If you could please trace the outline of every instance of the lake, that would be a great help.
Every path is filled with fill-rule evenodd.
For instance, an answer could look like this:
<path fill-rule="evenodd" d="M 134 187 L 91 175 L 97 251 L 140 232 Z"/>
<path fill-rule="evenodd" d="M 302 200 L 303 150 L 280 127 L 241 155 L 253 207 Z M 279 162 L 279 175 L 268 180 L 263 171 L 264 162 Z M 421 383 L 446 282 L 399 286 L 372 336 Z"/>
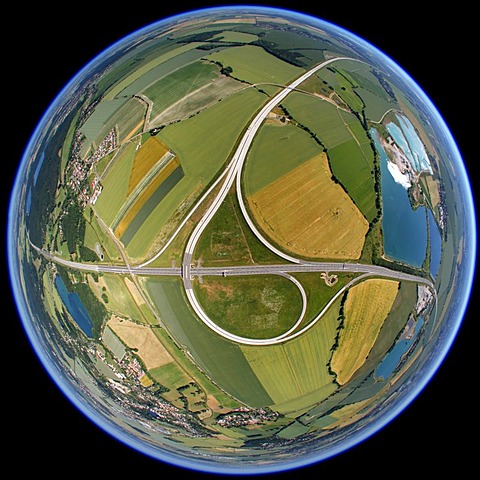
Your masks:
<path fill-rule="evenodd" d="M 60 275 L 56 275 L 55 280 L 55 286 L 68 312 L 77 324 L 86 335 L 91 338 L 93 335 L 92 331 L 93 325 L 91 318 L 81 300 L 79 296 L 76 292 L 69 293 Z"/>
<path fill-rule="evenodd" d="M 392 349 L 387 354 L 377 368 L 375 373 L 375 377 L 380 380 L 387 380 L 397 367 L 405 353 L 407 353 L 419 332 L 424 320 L 422 316 L 415 323 L 411 317 L 408 321 L 409 325 L 406 327 L 410 330 L 415 327 L 413 334 L 405 335 L 405 332 Z"/>
<path fill-rule="evenodd" d="M 383 211 L 382 225 L 384 241 L 384 252 L 387 257 L 415 267 L 421 267 L 426 255 L 427 245 L 427 216 L 425 207 L 420 207 L 414 210 L 411 206 L 407 191 L 403 186 L 395 181 L 387 166 L 388 159 L 387 155 L 379 141 L 377 131 L 372 128 L 371 133 L 380 156 L 381 180 Z"/>
<path fill-rule="evenodd" d="M 428 208 L 428 217 L 430 236 L 430 273 L 435 279 L 439 270 L 441 260 L 442 248 L 442 241 L 441 234 L 432 212 Z"/>

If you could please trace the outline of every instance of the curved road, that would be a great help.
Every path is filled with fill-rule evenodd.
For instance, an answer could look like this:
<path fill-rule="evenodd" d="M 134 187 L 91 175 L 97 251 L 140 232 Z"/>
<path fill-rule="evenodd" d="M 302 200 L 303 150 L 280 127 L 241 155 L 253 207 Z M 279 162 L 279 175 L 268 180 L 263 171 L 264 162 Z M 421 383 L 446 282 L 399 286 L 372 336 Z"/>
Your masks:
<path fill-rule="evenodd" d="M 373 275 L 426 284 L 433 292 L 436 300 L 437 293 L 434 284 L 428 279 L 379 266 L 354 263 L 302 261 L 279 250 L 261 235 L 248 215 L 241 192 L 241 171 L 249 149 L 258 130 L 272 109 L 277 105 L 292 91 L 313 74 L 330 63 L 341 60 L 355 60 L 348 57 L 335 57 L 315 66 L 285 87 L 262 108 L 247 128 L 230 162 L 224 171 L 198 201 L 173 233 L 161 250 L 149 260 L 137 266 L 130 265 L 121 246 L 117 244 L 126 265 L 114 265 L 79 263 L 58 257 L 37 247 L 30 242 L 33 248 L 48 259 L 71 268 L 88 271 L 135 275 L 181 275 L 188 300 L 196 313 L 206 325 L 220 335 L 234 342 L 251 345 L 268 345 L 280 343 L 300 335 L 313 326 L 323 315 L 334 301 L 349 287 L 360 280 Z M 265 339 L 252 339 L 235 335 L 218 327 L 202 309 L 194 294 L 191 282 L 193 276 L 206 276 L 269 275 L 282 275 L 294 283 L 299 288 L 302 298 L 302 310 L 300 316 L 292 327 L 286 332 L 276 337 Z M 281 264 L 225 267 L 192 267 L 193 252 L 202 234 L 224 200 L 235 179 L 237 183 L 237 196 L 242 213 L 249 227 L 259 240 L 270 250 L 291 263 Z M 313 321 L 301 329 L 297 330 L 303 320 L 307 304 L 306 294 L 301 284 L 289 274 L 297 272 L 346 272 L 363 273 L 342 288 L 329 302 Z M 147 266 L 164 252 L 194 212 L 223 180 L 219 191 L 190 236 L 185 249 L 181 268 L 160 268 Z"/>

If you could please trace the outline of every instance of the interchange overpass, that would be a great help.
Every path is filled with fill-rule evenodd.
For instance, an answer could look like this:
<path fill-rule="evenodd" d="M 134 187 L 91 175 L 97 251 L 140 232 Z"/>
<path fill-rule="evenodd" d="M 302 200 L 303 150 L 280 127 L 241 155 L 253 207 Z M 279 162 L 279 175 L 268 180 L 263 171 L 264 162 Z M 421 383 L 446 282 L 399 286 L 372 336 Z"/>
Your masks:
<path fill-rule="evenodd" d="M 283 342 L 299 335 L 314 325 L 322 316 L 333 302 L 350 286 L 369 276 L 377 276 L 424 284 L 432 290 L 436 301 L 436 290 L 434 285 L 429 279 L 380 266 L 349 262 L 323 262 L 307 261 L 293 257 L 274 246 L 262 234 L 250 218 L 242 195 L 241 180 L 242 168 L 255 135 L 272 109 L 309 77 L 330 63 L 341 60 L 356 60 L 348 57 L 335 57 L 321 63 L 309 70 L 285 87 L 264 105 L 247 127 L 228 165 L 206 192 L 200 198 L 160 250 L 148 260 L 136 266 L 130 264 L 123 246 L 108 227 L 101 222 L 102 228 L 110 235 L 117 246 L 125 263 L 121 265 L 114 265 L 76 262 L 59 257 L 30 243 L 34 249 L 47 259 L 70 268 L 85 271 L 130 275 L 137 285 L 135 276 L 181 276 L 188 301 L 199 318 L 210 328 L 222 336 L 238 343 L 254 345 L 267 345 Z M 216 276 L 240 276 L 244 275 L 281 275 L 295 283 L 302 295 L 302 313 L 293 326 L 286 332 L 276 337 L 267 339 L 254 339 L 236 336 L 218 327 L 207 315 L 196 298 L 192 283 L 193 277 Z M 205 229 L 220 207 L 235 181 L 238 201 L 241 212 L 248 226 L 259 241 L 268 249 L 288 263 L 283 263 L 263 265 L 259 264 L 222 267 L 204 267 L 194 265 L 194 254 L 196 246 Z M 296 330 L 301 324 L 306 308 L 307 298 L 302 285 L 291 274 L 301 272 L 350 273 L 361 274 L 340 289 L 311 323 L 300 330 Z M 156 267 L 150 265 L 163 253 L 193 214 L 212 192 L 215 188 L 219 188 L 217 193 L 189 236 L 183 255 L 181 267 Z M 142 291 L 143 298 L 148 301 Z"/>

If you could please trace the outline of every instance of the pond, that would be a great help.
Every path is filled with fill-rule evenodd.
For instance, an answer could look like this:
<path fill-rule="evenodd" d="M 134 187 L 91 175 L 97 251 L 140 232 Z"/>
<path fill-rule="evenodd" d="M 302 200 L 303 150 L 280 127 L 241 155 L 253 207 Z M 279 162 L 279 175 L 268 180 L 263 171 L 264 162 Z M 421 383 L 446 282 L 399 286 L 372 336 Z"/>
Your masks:
<path fill-rule="evenodd" d="M 91 318 L 79 296 L 76 292 L 68 292 L 64 282 L 60 275 L 56 275 L 55 280 L 55 286 L 68 312 L 72 317 L 76 323 L 85 334 L 86 335 L 91 338 L 93 335 L 92 331 L 93 325 Z"/>

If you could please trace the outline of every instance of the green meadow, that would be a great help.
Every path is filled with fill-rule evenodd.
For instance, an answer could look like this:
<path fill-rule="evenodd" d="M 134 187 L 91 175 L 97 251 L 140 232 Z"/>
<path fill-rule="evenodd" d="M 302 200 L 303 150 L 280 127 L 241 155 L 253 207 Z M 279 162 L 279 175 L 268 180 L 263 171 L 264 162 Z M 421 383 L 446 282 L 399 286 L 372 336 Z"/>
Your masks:
<path fill-rule="evenodd" d="M 219 67 L 213 64 L 203 62 L 199 60 L 175 71 L 169 75 L 159 80 L 142 92 L 153 102 L 153 106 L 151 114 L 151 118 L 153 118 L 169 106 L 199 88 L 212 82 L 219 75 Z"/>
<path fill-rule="evenodd" d="M 230 66 L 233 70 L 231 74 L 233 77 L 251 84 L 272 83 L 281 85 L 285 85 L 289 83 L 295 78 L 301 75 L 304 71 L 303 69 L 287 63 L 268 53 L 262 47 L 251 45 L 242 45 L 244 46 L 233 47 L 216 52 L 204 57 L 215 62 L 219 62 L 225 67 Z"/>
<path fill-rule="evenodd" d="M 302 298 L 298 288 L 291 280 L 279 275 L 255 275 L 251 276 L 203 277 L 201 282 L 196 281 L 192 284 L 200 304 L 207 315 L 212 320 L 221 328 L 236 335 L 248 338 L 272 338 L 286 332 L 299 319 L 302 308 Z"/>

